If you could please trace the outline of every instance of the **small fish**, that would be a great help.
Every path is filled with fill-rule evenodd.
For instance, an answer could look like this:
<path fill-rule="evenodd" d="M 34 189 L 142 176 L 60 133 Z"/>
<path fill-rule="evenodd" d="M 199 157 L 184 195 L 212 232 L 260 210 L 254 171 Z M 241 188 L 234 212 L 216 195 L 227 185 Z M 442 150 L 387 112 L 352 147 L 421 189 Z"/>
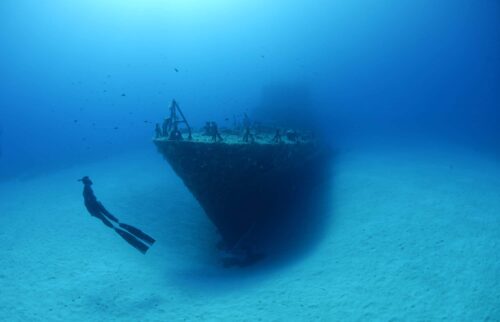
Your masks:
<path fill-rule="evenodd" d="M 72 121 L 75 123 L 78 123 L 78 120 L 76 119 Z"/>
<path fill-rule="evenodd" d="M 124 97 L 127 95 L 124 93 L 122 93 L 121 96 Z"/>
<path fill-rule="evenodd" d="M 177 73 L 180 71 L 176 68 L 174 68 L 174 71 Z"/>
<path fill-rule="evenodd" d="M 116 130 L 120 129 L 116 126 L 112 129 Z"/>

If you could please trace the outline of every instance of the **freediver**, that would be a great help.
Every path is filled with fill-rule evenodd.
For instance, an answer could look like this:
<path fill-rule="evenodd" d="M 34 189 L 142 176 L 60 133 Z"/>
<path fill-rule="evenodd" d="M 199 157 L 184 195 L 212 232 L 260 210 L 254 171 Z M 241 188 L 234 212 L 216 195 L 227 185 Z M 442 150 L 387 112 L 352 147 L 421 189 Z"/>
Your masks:
<path fill-rule="evenodd" d="M 91 215 L 99 219 L 107 226 L 115 230 L 122 238 L 139 251 L 144 254 L 148 251 L 149 247 L 153 245 L 156 239 L 154 239 L 137 228 L 127 224 L 120 223 L 118 219 L 106 210 L 102 203 L 98 201 L 91 187 L 93 183 L 88 176 L 86 176 L 78 180 L 84 184 L 83 194 L 85 207 Z"/>

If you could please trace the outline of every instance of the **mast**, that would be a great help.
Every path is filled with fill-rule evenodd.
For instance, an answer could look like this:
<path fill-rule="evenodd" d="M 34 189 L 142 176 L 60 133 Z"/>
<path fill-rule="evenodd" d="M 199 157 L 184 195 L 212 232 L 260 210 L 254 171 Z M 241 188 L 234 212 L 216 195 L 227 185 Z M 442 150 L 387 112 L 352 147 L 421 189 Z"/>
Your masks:
<path fill-rule="evenodd" d="M 188 131 L 188 140 L 192 140 L 192 130 L 188 122 L 178 104 L 175 99 L 173 99 L 170 105 L 169 110 L 170 108 L 170 113 L 168 131 L 169 132 L 172 130 L 178 130 L 178 125 L 183 123 L 185 124 Z"/>

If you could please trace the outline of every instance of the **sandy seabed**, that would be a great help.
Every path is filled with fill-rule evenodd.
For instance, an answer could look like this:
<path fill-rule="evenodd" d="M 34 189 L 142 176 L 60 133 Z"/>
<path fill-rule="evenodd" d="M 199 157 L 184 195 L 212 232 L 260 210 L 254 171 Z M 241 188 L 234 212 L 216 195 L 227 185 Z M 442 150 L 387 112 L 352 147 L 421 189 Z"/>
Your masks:
<path fill-rule="evenodd" d="M 161 157 L 152 149 L 28 178 L 20 178 L 0 184 L 0 321 L 293 321 L 500 321 L 500 161 L 461 149 L 391 148 L 339 151 L 335 159 L 327 226 L 313 247 L 293 260 L 241 270 L 220 268 L 214 245 L 217 239 L 214 229 L 197 203 Z M 109 210 L 124 222 L 137 226 L 156 238 L 157 242 L 145 257 L 125 243 L 119 236 L 86 213 L 81 196 L 82 185 L 75 180 L 87 174 L 93 179 L 96 194 Z"/>

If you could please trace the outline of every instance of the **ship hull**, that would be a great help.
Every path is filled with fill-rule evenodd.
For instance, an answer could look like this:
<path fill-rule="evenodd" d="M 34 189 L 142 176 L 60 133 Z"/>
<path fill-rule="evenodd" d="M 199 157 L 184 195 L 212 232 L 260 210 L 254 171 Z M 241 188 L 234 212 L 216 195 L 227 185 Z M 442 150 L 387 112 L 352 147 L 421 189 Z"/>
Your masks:
<path fill-rule="evenodd" d="M 265 226 L 271 222 L 286 221 L 286 214 L 294 208 L 294 204 L 310 196 L 314 189 L 324 178 L 324 171 L 328 154 L 314 143 L 286 144 L 233 144 L 184 141 L 154 140 L 158 149 L 203 208 L 207 215 L 217 228 L 227 248 L 233 249 L 241 246 L 245 239 L 252 238 L 260 231 L 266 231 Z M 271 233 L 280 234 L 279 230 Z"/>

